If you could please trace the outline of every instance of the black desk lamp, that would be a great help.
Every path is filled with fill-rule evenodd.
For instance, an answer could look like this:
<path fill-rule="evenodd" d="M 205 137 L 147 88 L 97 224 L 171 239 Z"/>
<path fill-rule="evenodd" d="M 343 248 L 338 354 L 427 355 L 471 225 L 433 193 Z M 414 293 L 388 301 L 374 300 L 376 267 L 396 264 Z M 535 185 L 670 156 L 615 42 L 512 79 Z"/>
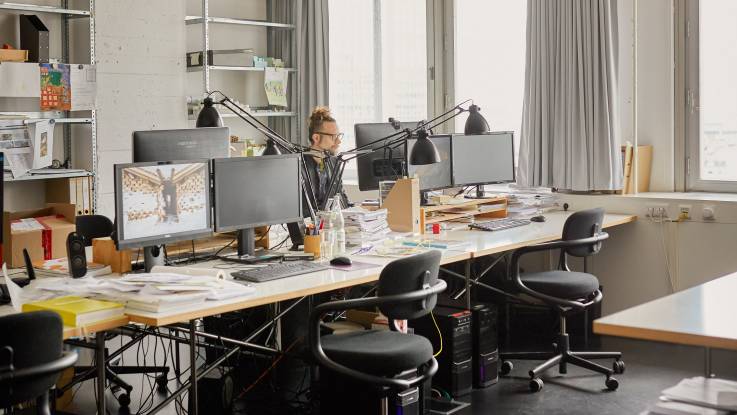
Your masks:
<path fill-rule="evenodd" d="M 311 219 L 316 223 L 316 212 L 317 200 L 314 193 L 311 179 L 304 161 L 305 153 L 312 150 L 308 147 L 293 143 L 287 140 L 230 99 L 227 95 L 219 91 L 211 91 L 204 100 L 204 106 L 197 118 L 196 127 L 215 127 L 223 125 L 222 118 L 213 104 L 218 103 L 232 112 L 239 118 L 263 134 L 267 137 L 267 147 L 264 151 L 263 155 L 273 155 L 285 153 L 301 155 L 300 164 L 302 176 L 300 185 L 304 194 Z M 296 223 L 290 223 L 288 226 L 294 249 L 301 244 L 302 236 L 301 230 Z M 246 238 L 254 238 L 252 229 L 249 236 L 244 231 L 239 232 L 239 255 L 243 255 L 241 246 L 253 246 Z M 216 102 L 210 97 L 217 92 L 223 97 Z"/>
<path fill-rule="evenodd" d="M 488 123 L 484 117 L 480 114 L 480 108 L 473 104 L 468 108 L 469 115 L 466 121 L 464 131 L 466 135 L 476 135 L 485 134 L 489 132 L 490 128 Z"/>

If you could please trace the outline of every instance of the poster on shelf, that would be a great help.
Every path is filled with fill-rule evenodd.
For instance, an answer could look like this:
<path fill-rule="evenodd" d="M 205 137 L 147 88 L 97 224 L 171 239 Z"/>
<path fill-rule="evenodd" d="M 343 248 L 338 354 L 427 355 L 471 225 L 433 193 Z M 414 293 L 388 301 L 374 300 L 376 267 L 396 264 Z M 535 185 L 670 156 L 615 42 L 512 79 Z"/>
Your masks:
<path fill-rule="evenodd" d="M 266 93 L 269 105 L 283 107 L 287 108 L 287 95 L 288 73 L 287 71 L 281 68 L 265 68 L 264 88 Z"/>
<path fill-rule="evenodd" d="M 29 136 L 32 138 L 33 156 L 32 169 L 40 169 L 52 165 L 53 159 L 52 155 L 53 149 L 53 135 L 55 123 L 53 119 L 46 119 L 28 123 Z"/>
<path fill-rule="evenodd" d="M 96 65 L 73 65 L 70 72 L 71 100 L 71 108 L 73 111 L 94 110 L 96 102 Z"/>
<path fill-rule="evenodd" d="M 41 111 L 49 111 L 53 110 L 68 111 L 72 110 L 71 103 L 71 88 L 70 65 L 66 64 L 61 64 L 39 63 L 40 73 L 40 107 Z"/>

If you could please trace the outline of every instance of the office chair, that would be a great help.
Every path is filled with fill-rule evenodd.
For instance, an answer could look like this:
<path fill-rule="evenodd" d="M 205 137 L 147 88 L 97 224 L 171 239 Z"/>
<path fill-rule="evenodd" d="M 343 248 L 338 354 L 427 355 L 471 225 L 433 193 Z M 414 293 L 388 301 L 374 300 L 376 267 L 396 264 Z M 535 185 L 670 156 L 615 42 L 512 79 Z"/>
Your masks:
<path fill-rule="evenodd" d="M 583 311 L 602 300 L 598 278 L 586 272 L 572 272 L 568 265 L 567 256 L 586 258 L 599 252 L 603 240 L 608 239 L 608 234 L 601 231 L 604 213 L 603 209 L 599 208 L 575 212 L 565 221 L 561 241 L 538 244 L 514 250 L 511 257 L 506 289 L 527 303 L 531 297 L 535 303 L 541 303 L 555 309 L 559 315 L 560 327 L 557 342 L 553 344 L 554 352 L 510 352 L 500 354 L 502 376 L 507 374 L 513 369 L 510 359 L 529 360 L 547 360 L 529 372 L 530 380 L 529 386 L 531 391 L 536 392 L 542 389 L 543 385 L 540 375 L 548 369 L 558 364 L 560 374 L 567 373 L 567 363 L 606 375 L 605 385 L 610 390 L 617 390 L 619 383 L 612 375 L 624 372 L 624 363 L 619 352 L 579 352 L 570 350 L 569 337 L 566 330 L 566 316 Z M 531 252 L 547 251 L 560 248 L 560 253 L 558 270 L 526 273 L 520 273 L 519 264 L 520 257 Z M 585 359 L 610 359 L 615 359 L 612 370 Z"/>
<path fill-rule="evenodd" d="M 437 294 L 446 289 L 446 282 L 437 278 L 441 253 L 437 251 L 430 251 L 391 262 L 381 271 L 376 297 L 328 302 L 315 307 L 309 318 L 309 339 L 311 353 L 321 367 L 321 380 L 326 375 L 336 375 L 356 382 L 363 387 L 367 385 L 378 392 L 382 411 L 388 411 L 386 396 L 391 392 L 401 392 L 422 384 L 436 373 L 438 367 L 430 341 L 422 336 L 398 332 L 396 320 L 415 319 L 430 313 L 436 304 Z M 326 313 L 343 311 L 355 308 L 376 306 L 388 318 L 390 330 L 368 330 L 320 336 L 321 319 Z M 334 410 L 330 410 L 331 401 L 339 400 L 340 396 L 323 396 L 321 403 L 322 413 L 345 413 L 346 408 L 339 409 L 334 402 Z M 365 405 L 353 403 L 350 413 L 377 413 L 379 401 Z M 356 399 L 366 394 L 358 392 Z M 331 391 L 331 395 L 340 395 Z"/>
<path fill-rule="evenodd" d="M 17 404 L 36 399 L 36 414 L 50 415 L 49 398 L 49 391 L 56 382 L 62 371 L 72 366 L 77 361 L 77 353 L 62 352 L 62 336 L 63 324 L 59 315 L 49 311 L 37 311 L 39 312 L 21 313 L 0 317 L 0 333 L 5 333 L 0 342 L 0 408 L 5 408 L 5 413 L 10 413 L 9 408 Z"/>
<path fill-rule="evenodd" d="M 140 374 L 159 373 L 156 379 L 158 390 L 163 391 L 166 387 L 169 368 L 165 366 L 121 366 L 116 364 L 118 360 L 106 361 L 106 377 L 114 386 L 116 399 L 121 406 L 126 407 L 130 404 L 130 397 L 133 387 L 118 376 L 122 374 Z M 113 222 L 107 217 L 103 215 L 82 215 L 76 217 L 76 232 L 84 237 L 85 246 L 91 246 L 94 238 L 110 237 L 114 231 Z M 80 382 L 98 377 L 94 366 L 76 366 L 75 371 L 75 377 L 69 385 L 65 385 L 65 390 Z M 79 347 L 89 348 L 94 350 L 96 346 L 86 342 L 70 340 L 69 343 Z M 110 333 L 108 338 L 116 337 L 114 333 Z M 117 388 L 123 389 L 119 393 Z"/>

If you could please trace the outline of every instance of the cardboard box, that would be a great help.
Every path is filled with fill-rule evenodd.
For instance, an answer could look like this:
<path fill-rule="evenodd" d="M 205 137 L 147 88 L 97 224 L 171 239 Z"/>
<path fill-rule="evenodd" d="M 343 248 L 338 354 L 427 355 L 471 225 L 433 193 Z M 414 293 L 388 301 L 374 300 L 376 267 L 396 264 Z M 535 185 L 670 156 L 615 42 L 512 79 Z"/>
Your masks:
<path fill-rule="evenodd" d="M 8 49 L 0 49 L 0 62 L 24 62 L 28 60 L 28 50 Z"/>
<path fill-rule="evenodd" d="M 59 203 L 47 203 L 46 207 L 42 209 L 18 212 L 3 212 L 3 233 L 6 237 L 3 249 L 3 259 L 10 268 L 24 267 L 23 248 L 27 249 L 32 261 L 45 260 L 66 257 L 66 241 L 68 234 L 75 231 L 76 210 L 74 205 Z M 22 219 L 37 218 L 43 229 L 37 229 L 17 231 L 11 231 L 11 223 Z"/>

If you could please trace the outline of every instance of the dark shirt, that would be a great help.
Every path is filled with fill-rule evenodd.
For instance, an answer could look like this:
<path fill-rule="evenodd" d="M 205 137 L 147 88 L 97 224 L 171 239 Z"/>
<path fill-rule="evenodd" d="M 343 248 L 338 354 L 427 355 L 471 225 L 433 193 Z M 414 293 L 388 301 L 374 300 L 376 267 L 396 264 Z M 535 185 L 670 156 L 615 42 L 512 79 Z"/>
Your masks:
<path fill-rule="evenodd" d="M 335 158 L 325 159 L 321 162 L 316 161 L 312 156 L 305 156 L 305 162 L 308 173 L 310 177 L 310 181 L 319 206 L 314 207 L 317 210 L 325 204 L 330 178 L 336 162 Z M 349 207 L 349 202 L 342 184 L 342 179 L 338 184 L 338 190 L 336 194 L 341 196 L 342 208 Z M 303 210 L 307 216 L 310 212 L 305 203 Z"/>

